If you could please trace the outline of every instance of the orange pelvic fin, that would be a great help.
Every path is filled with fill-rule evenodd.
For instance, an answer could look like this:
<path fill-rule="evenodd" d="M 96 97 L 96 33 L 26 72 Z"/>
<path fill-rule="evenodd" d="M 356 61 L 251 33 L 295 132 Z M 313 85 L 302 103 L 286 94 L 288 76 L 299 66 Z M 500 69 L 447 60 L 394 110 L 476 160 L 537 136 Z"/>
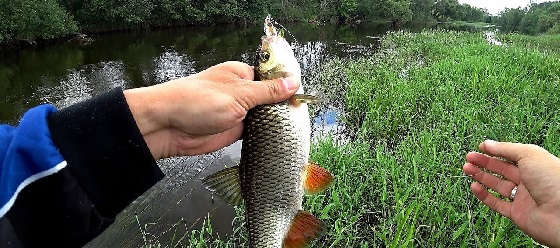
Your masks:
<path fill-rule="evenodd" d="M 300 210 L 296 215 L 292 221 L 290 228 L 285 237 L 283 243 L 283 248 L 302 248 L 306 246 L 315 238 L 321 233 L 322 229 L 322 225 L 321 221 L 309 213 L 302 210 Z"/>
<path fill-rule="evenodd" d="M 304 189 L 306 194 L 313 194 L 321 192 L 329 186 L 332 182 L 334 178 L 327 170 L 321 167 L 313 162 L 309 162 L 304 168 L 303 177 L 303 183 Z"/>
<path fill-rule="evenodd" d="M 221 197 L 225 201 L 233 205 L 237 205 L 241 204 L 243 200 L 241 190 L 239 174 L 239 169 L 238 165 L 233 167 L 224 169 L 203 179 L 202 181 L 203 185 L 205 185 L 207 189 L 215 193 Z"/>

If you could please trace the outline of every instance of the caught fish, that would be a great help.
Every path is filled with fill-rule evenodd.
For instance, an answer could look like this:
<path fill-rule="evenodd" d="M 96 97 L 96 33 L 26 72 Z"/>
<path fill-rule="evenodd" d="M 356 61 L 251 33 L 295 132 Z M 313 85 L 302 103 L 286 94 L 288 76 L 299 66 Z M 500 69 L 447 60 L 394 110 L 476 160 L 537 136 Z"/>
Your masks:
<path fill-rule="evenodd" d="M 323 191 L 334 179 L 329 172 L 309 160 L 311 126 L 307 104 L 317 101 L 315 97 L 305 94 L 302 86 L 298 91 L 290 100 L 275 104 L 257 106 L 249 111 L 244 122 L 244 130 L 240 165 L 223 170 L 204 179 L 203 183 L 211 190 L 232 204 L 244 202 L 249 240 L 249 247 L 264 247 L 268 248 L 287 247 L 304 247 L 321 232 L 321 223 L 317 218 L 302 209 L 303 194 L 311 194 Z M 301 81 L 301 71 L 290 45 L 272 23 L 269 15 L 265 20 L 264 27 L 265 34 L 261 39 L 261 44 L 258 54 L 259 65 L 255 68 L 256 77 L 263 80 L 290 76 Z"/>

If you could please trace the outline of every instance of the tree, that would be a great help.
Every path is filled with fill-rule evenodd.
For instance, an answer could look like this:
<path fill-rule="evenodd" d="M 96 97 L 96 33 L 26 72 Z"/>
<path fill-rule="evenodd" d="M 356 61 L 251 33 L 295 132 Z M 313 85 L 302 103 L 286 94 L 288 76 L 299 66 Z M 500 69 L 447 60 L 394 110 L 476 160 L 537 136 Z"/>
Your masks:
<path fill-rule="evenodd" d="M 519 8 L 515 9 L 507 9 L 501 13 L 498 22 L 503 32 L 521 32 L 527 34 L 535 34 L 548 32 L 549 33 L 559 33 L 560 15 L 560 2 L 545 2 L 547 3 L 533 4 L 528 8 L 524 9 Z"/>
<path fill-rule="evenodd" d="M 418 21 L 423 21 L 425 22 L 430 21 L 433 19 L 432 12 L 435 6 L 435 0 L 413 0 L 411 4 L 411 9 L 413 13 L 413 20 Z"/>
<path fill-rule="evenodd" d="M 5 40 L 13 40 L 11 39 L 32 41 L 36 39 L 50 39 L 71 34 L 78 30 L 77 26 L 73 19 L 59 3 L 55 0 L 0 0 L 0 17 L 2 20 L 0 23 L 0 41 Z"/>

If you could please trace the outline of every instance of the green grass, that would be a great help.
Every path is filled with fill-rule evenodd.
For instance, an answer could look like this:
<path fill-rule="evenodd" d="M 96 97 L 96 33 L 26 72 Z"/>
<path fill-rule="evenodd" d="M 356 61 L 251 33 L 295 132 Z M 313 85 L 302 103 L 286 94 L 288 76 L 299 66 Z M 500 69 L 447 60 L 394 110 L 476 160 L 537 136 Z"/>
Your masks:
<path fill-rule="evenodd" d="M 560 47 L 560 34 L 556 34 L 554 35 L 550 34 L 546 35 L 530 36 L 525 35 L 509 34 L 500 34 L 498 37 L 499 39 L 504 41 L 509 44 L 512 44 L 519 47 L 525 47 L 529 49 L 537 49 L 546 53 L 554 54 L 559 55 Z"/>
<path fill-rule="evenodd" d="M 335 182 L 326 192 L 306 198 L 304 208 L 325 222 L 326 232 L 313 246 L 318 247 L 519 247 L 535 246 L 534 241 L 517 229 L 508 219 L 501 217 L 478 202 L 469 189 L 470 179 L 464 176 L 461 170 L 467 152 L 475 149 L 484 138 L 538 144 L 560 156 L 560 62 L 559 49 L 549 45 L 544 51 L 540 44 L 548 44 L 545 39 L 513 35 L 507 40 L 508 46 L 489 45 L 481 33 L 437 31 L 417 33 L 396 32 L 388 34 L 382 41 L 380 52 L 367 59 L 333 63 L 343 71 L 347 80 L 346 101 L 346 122 L 350 128 L 357 130 L 357 139 L 343 145 L 329 138 L 312 146 L 312 159 L 326 168 L 336 176 Z M 210 226 L 187 233 L 190 247 L 236 247 L 245 242 L 242 221 L 237 221 L 234 235 L 216 240 Z M 242 210 L 237 214 L 242 220 Z"/>
<path fill-rule="evenodd" d="M 468 191 L 470 180 L 462 175 L 461 169 L 466 152 L 476 149 L 479 142 L 489 139 L 534 143 L 545 147 L 555 154 L 559 154 L 560 99 L 558 93 L 560 82 L 560 58 L 554 54 L 543 53 L 523 46 L 510 45 L 506 47 L 489 45 L 480 33 L 425 32 L 420 34 L 392 33 L 383 41 L 382 48 L 384 52 L 377 57 L 351 63 L 347 73 L 350 83 L 346 97 L 349 124 L 359 129 L 359 139 L 375 146 L 375 158 L 380 162 L 368 164 L 375 182 L 370 186 L 377 194 L 367 199 L 383 205 L 370 208 L 386 212 L 386 217 L 372 227 L 380 230 L 382 235 L 373 232 L 354 234 L 379 246 L 406 246 L 412 243 L 418 246 L 429 247 L 437 246 L 450 247 L 462 246 L 497 247 L 533 244 L 532 240 L 516 229 L 513 224 L 493 213 L 479 203 Z M 412 236 L 399 235 L 399 225 L 405 225 L 400 229 L 412 232 Z M 395 237 L 399 238 L 396 243 L 390 240 Z"/>

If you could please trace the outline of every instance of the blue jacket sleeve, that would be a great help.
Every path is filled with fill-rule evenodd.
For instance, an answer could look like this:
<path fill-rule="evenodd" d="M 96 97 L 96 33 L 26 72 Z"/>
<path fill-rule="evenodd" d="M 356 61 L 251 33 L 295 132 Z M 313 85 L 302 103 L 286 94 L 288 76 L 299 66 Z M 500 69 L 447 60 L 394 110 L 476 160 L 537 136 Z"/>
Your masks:
<path fill-rule="evenodd" d="M 6 125 L 0 125 L 0 218 L 4 216 L 13 205 L 20 191 L 33 182 L 39 179 L 57 172 L 66 166 L 66 163 L 54 144 L 49 131 L 47 118 L 49 114 L 57 110 L 51 105 L 42 105 L 31 109 L 25 113 L 18 126 L 15 127 Z"/>
<path fill-rule="evenodd" d="M 81 247 L 105 230 L 115 219 L 117 214 L 126 208 L 129 204 L 163 177 L 138 128 L 121 89 L 118 88 L 88 100 L 57 111 L 52 105 L 38 106 L 26 112 L 17 126 L 0 125 L 0 247 Z"/>

